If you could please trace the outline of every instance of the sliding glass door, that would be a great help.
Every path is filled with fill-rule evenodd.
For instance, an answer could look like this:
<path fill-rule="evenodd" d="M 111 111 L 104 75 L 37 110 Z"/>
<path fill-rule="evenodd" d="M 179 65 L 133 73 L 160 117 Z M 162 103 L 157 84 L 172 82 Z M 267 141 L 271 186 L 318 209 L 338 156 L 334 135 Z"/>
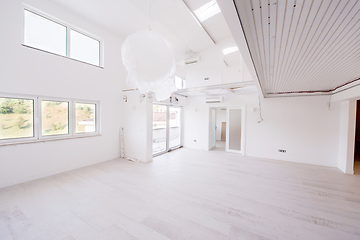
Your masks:
<path fill-rule="evenodd" d="M 171 149 L 176 148 L 181 146 L 181 108 L 174 107 L 170 107 L 169 110 L 169 149 Z"/>
<path fill-rule="evenodd" d="M 155 155 L 167 151 L 167 111 L 168 107 L 164 105 L 153 105 L 153 154 Z"/>
<path fill-rule="evenodd" d="M 153 107 L 153 155 L 157 155 L 179 147 L 181 146 L 181 107 L 169 107 L 165 105 L 160 105 L 154 104 Z"/>

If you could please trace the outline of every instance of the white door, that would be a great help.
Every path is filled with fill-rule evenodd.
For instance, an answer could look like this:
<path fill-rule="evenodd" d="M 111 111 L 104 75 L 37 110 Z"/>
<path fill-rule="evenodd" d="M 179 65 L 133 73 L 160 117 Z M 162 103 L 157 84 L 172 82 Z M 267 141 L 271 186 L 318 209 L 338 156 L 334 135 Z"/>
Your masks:
<path fill-rule="evenodd" d="M 226 151 L 229 152 L 239 153 L 244 155 L 245 151 L 244 150 L 245 144 L 244 139 L 245 141 L 245 108 L 243 107 L 229 107 L 228 106 L 227 111 L 226 140 Z"/>
<path fill-rule="evenodd" d="M 210 108 L 210 121 L 209 128 L 210 126 L 209 133 L 210 133 L 209 150 L 210 150 L 216 147 L 216 109 L 214 108 Z"/>

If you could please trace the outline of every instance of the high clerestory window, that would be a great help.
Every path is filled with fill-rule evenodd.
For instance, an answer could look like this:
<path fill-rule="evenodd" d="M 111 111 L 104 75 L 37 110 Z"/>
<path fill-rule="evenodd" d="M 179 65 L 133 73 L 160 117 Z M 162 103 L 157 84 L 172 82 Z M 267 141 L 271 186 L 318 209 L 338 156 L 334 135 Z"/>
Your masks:
<path fill-rule="evenodd" d="M 27 6 L 24 9 L 24 45 L 33 48 L 69 58 L 93 65 L 103 67 L 101 56 L 102 48 L 102 42 L 99 38 L 95 37 L 68 24 Z"/>

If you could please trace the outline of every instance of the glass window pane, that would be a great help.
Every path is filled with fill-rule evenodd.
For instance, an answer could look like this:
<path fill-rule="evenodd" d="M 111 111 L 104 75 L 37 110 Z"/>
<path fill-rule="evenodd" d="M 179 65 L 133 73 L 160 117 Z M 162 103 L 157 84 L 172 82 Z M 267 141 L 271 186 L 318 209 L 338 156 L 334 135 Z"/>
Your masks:
<path fill-rule="evenodd" d="M 95 65 L 99 66 L 100 64 L 100 43 L 99 41 L 73 30 L 71 30 L 70 37 L 70 57 L 74 59 Z"/>
<path fill-rule="evenodd" d="M 69 132 L 69 104 L 68 102 L 52 101 L 42 101 L 42 135 L 44 136 L 53 135 L 68 134 Z"/>
<path fill-rule="evenodd" d="M 170 114 L 169 119 L 169 148 L 172 148 L 177 147 L 181 145 L 181 110 L 180 108 L 176 108 L 170 107 L 169 114 Z"/>
<path fill-rule="evenodd" d="M 175 85 L 177 89 L 183 89 L 182 82 L 183 81 L 180 77 L 176 76 L 175 77 Z"/>
<path fill-rule="evenodd" d="M 95 132 L 96 130 L 96 121 L 95 117 L 96 111 L 96 104 L 89 104 L 77 103 L 75 104 L 76 110 L 76 133 L 82 133 Z"/>
<path fill-rule="evenodd" d="M 230 109 L 229 112 L 229 149 L 232 150 L 236 150 L 240 151 L 241 149 L 241 126 L 242 114 L 242 110 L 240 109 Z"/>
<path fill-rule="evenodd" d="M 53 21 L 47 19 L 29 11 L 25 9 L 24 15 L 25 15 L 24 38 L 24 44 L 33 47 L 64 56 L 66 56 L 66 52 L 67 44 L 66 46 L 67 36 L 67 31 L 66 27 Z"/>
<path fill-rule="evenodd" d="M 34 106 L 34 100 L 30 99 L 6 98 L 0 98 L 0 139 L 22 138 L 29 137 L 34 137 L 34 127 L 33 122 L 34 116 L 33 112 Z"/>
<path fill-rule="evenodd" d="M 166 131 L 167 127 L 167 106 L 159 105 L 153 105 L 153 154 L 155 154 L 166 151 L 166 143 L 167 139 L 166 135 L 167 135 Z"/>

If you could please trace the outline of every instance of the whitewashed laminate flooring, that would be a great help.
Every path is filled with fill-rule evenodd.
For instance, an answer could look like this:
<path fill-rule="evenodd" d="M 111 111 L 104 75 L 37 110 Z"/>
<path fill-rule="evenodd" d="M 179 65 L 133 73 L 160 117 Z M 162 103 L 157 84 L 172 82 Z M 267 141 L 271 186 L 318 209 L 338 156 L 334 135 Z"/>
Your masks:
<path fill-rule="evenodd" d="M 53 240 L 86 240 L 99 239 L 103 240 L 136 239 L 202 239 L 206 240 L 235 239 L 342 239 L 360 239 L 360 176 L 343 174 L 336 168 L 258 159 L 222 152 L 181 149 L 158 157 L 150 164 L 134 163 L 121 159 L 109 161 L 37 180 L 0 189 L 0 240 Z"/>

